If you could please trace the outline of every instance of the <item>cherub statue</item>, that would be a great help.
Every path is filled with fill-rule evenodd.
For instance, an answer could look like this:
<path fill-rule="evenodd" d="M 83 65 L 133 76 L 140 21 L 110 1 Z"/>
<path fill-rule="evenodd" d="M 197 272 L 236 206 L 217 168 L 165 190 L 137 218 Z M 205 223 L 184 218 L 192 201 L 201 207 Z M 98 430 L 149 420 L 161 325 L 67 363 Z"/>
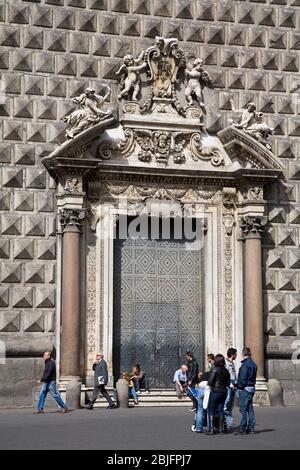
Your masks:
<path fill-rule="evenodd" d="M 79 105 L 80 109 L 74 111 L 67 116 L 63 118 L 63 121 L 67 123 L 70 127 L 66 132 L 66 137 L 71 139 L 86 129 L 109 117 L 111 114 L 111 110 L 105 111 L 101 109 L 103 104 L 107 99 L 110 96 L 111 90 L 109 86 L 105 85 L 107 89 L 106 95 L 102 96 L 96 94 L 94 89 L 90 88 L 87 88 L 84 93 L 79 96 L 72 99 L 73 103 Z"/>
<path fill-rule="evenodd" d="M 186 98 L 189 105 L 193 105 L 193 94 L 196 98 L 200 107 L 203 108 L 204 106 L 202 92 L 202 87 L 205 86 L 212 87 L 212 83 L 211 79 L 209 75 L 203 68 L 203 59 L 196 59 L 192 64 L 188 64 L 185 70 L 185 82 L 186 86 L 185 93 Z"/>
<path fill-rule="evenodd" d="M 257 117 L 256 106 L 253 102 L 249 102 L 246 107 L 247 108 L 239 109 L 234 108 L 233 98 L 230 98 L 230 102 L 231 106 L 233 112 L 241 114 L 241 118 L 240 122 L 236 122 L 232 120 L 230 120 L 231 125 L 239 129 L 243 129 L 245 130 L 252 125 L 257 122 Z"/>
<path fill-rule="evenodd" d="M 245 108 L 241 110 L 234 109 L 233 101 L 234 100 L 230 99 L 231 106 L 233 111 L 241 113 L 241 119 L 238 123 L 231 120 L 231 125 L 239 129 L 242 129 L 254 138 L 271 150 L 271 145 L 267 141 L 268 137 L 273 134 L 274 129 L 270 127 L 262 121 L 263 113 L 256 111 L 256 106 L 253 102 L 249 102 Z"/>
<path fill-rule="evenodd" d="M 147 66 L 147 64 L 144 60 L 144 52 L 143 50 L 137 59 L 136 59 L 131 55 L 124 56 L 124 62 L 116 73 L 116 75 L 122 75 L 121 84 L 122 92 L 117 96 L 120 100 L 123 96 L 128 95 L 133 89 L 132 97 L 132 101 L 137 101 L 137 97 L 140 90 L 140 79 L 139 72 Z"/>

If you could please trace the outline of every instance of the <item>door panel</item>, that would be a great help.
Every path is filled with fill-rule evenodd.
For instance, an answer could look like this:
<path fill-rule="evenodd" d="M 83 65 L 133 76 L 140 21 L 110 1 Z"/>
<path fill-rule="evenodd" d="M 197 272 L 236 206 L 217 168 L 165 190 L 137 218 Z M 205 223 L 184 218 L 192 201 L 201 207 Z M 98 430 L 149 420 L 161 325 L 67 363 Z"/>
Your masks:
<path fill-rule="evenodd" d="M 152 387 L 171 387 L 174 372 L 183 360 L 186 350 L 193 350 L 200 363 L 203 359 L 203 327 L 201 265 L 201 251 L 187 250 L 188 242 L 181 240 L 126 239 L 128 240 L 115 240 L 114 257 L 114 372 L 116 379 L 123 370 L 131 370 L 132 364 L 139 362 L 149 378 Z"/>

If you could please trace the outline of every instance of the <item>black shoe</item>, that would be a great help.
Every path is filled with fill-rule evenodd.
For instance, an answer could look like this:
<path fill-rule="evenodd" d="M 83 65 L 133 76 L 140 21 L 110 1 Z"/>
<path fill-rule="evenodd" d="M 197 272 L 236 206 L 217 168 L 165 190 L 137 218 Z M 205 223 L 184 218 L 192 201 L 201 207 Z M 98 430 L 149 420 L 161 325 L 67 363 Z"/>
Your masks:
<path fill-rule="evenodd" d="M 249 434 L 253 434 L 251 435 L 255 434 L 255 431 L 254 430 L 249 430 Z"/>
<path fill-rule="evenodd" d="M 189 410 L 189 411 L 194 412 L 198 411 L 196 410 L 198 409 L 194 407 L 190 409 Z"/>
<path fill-rule="evenodd" d="M 118 407 L 114 404 L 110 405 L 106 408 L 109 409 L 115 409 Z"/>
<path fill-rule="evenodd" d="M 91 404 L 89 404 L 85 406 L 85 409 L 92 410 L 93 410 L 93 405 Z"/>

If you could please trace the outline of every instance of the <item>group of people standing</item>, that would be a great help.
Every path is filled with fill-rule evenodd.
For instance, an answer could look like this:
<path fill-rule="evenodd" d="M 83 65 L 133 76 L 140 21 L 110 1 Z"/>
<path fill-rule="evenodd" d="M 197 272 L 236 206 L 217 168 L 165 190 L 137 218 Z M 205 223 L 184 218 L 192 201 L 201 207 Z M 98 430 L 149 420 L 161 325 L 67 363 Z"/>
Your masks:
<path fill-rule="evenodd" d="M 193 407 L 191 411 L 195 411 L 196 415 L 195 425 L 191 428 L 198 433 L 202 433 L 205 427 L 207 434 L 225 433 L 229 431 L 241 435 L 255 432 L 255 417 L 253 405 L 257 372 L 257 367 L 251 357 L 251 351 L 249 347 L 245 347 L 242 352 L 243 358 L 237 375 L 235 363 L 238 351 L 234 348 L 228 348 L 226 360 L 222 354 L 208 354 L 209 370 L 203 373 L 198 371 L 198 364 L 191 352 L 186 353 L 187 363 L 182 365 L 180 369 L 175 372 L 174 379 L 175 388 L 178 399 L 182 399 L 185 394 L 190 397 L 193 403 Z M 234 400 L 236 395 L 238 396 L 241 421 L 239 428 L 234 428 L 233 413 Z"/>

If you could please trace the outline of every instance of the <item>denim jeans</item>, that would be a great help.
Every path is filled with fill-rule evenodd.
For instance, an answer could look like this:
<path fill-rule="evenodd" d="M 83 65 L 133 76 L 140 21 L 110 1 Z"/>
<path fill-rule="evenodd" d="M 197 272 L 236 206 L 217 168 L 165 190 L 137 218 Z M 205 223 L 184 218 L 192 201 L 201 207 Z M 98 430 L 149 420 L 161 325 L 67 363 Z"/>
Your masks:
<path fill-rule="evenodd" d="M 44 406 L 46 398 L 49 392 L 56 401 L 58 405 L 62 408 L 66 408 L 66 404 L 64 403 L 58 390 L 57 389 L 56 385 L 56 381 L 53 381 L 44 383 L 43 384 L 39 394 L 38 405 L 38 410 L 41 411 L 44 409 Z"/>
<path fill-rule="evenodd" d="M 227 396 L 227 392 L 222 392 L 212 390 L 210 394 L 209 407 L 211 415 L 211 416 L 220 418 L 224 416 L 224 404 Z"/>
<path fill-rule="evenodd" d="M 196 432 L 202 432 L 203 430 L 203 418 L 204 412 L 203 405 L 204 393 L 204 389 L 198 389 L 198 403 L 196 419 Z M 209 432 L 211 431 L 211 417 L 210 419 L 209 407 L 207 410 L 207 422 L 206 431 Z"/>
<path fill-rule="evenodd" d="M 134 377 L 133 379 L 135 390 L 138 391 L 141 389 L 145 389 L 146 391 L 150 391 L 149 380 L 144 374 L 142 377 L 143 378 Z"/>
<path fill-rule="evenodd" d="M 233 427 L 234 422 L 232 413 L 234 402 L 236 392 L 237 391 L 233 388 L 228 387 L 228 391 L 226 399 L 224 406 L 224 411 L 226 418 L 226 422 L 228 427 Z"/>
<path fill-rule="evenodd" d="M 239 390 L 239 402 L 241 417 L 241 430 L 245 433 L 249 424 L 249 429 L 250 431 L 254 431 L 255 427 L 255 417 L 253 405 L 253 400 L 254 394 L 250 393 L 245 390 Z M 249 422 L 248 419 L 248 415 L 249 417 Z"/>
<path fill-rule="evenodd" d="M 129 390 L 129 397 L 132 397 L 136 403 L 138 400 L 138 396 L 134 387 L 130 387 Z"/>

